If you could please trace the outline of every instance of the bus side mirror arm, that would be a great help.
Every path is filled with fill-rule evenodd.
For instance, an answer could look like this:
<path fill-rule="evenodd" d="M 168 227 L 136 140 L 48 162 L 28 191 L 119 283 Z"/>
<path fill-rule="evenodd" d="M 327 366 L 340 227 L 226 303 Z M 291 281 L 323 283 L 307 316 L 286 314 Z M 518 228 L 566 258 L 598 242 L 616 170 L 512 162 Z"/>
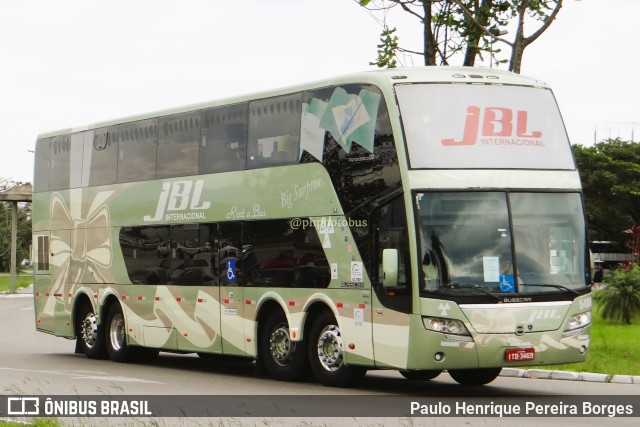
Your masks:
<path fill-rule="evenodd" d="M 399 258 L 397 249 L 384 249 L 382 254 L 383 280 L 383 287 L 386 288 L 397 287 L 398 281 L 398 260 Z"/>

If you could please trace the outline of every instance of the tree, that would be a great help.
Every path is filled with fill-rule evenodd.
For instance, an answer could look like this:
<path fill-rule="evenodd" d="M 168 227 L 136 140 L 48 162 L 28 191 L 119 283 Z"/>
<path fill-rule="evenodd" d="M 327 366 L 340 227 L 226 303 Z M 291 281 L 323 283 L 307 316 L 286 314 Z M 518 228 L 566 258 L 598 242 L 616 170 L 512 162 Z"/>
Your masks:
<path fill-rule="evenodd" d="M 29 259 L 31 240 L 31 208 L 29 203 L 19 203 L 17 215 L 17 236 L 16 261 L 19 265 L 23 259 Z M 0 202 L 0 272 L 7 272 L 10 270 L 11 245 L 11 231 L 12 217 L 10 203 Z M 0 192 L 20 184 L 8 179 L 0 179 Z"/>
<path fill-rule="evenodd" d="M 617 138 L 602 141 L 589 147 L 574 144 L 573 149 L 582 182 L 588 226 L 591 240 L 600 240 L 621 242 L 627 240 L 627 236 L 623 236 L 623 231 L 629 229 L 635 225 L 640 224 L 640 144 L 626 141 Z"/>
<path fill-rule="evenodd" d="M 630 258 L 629 262 L 633 264 L 637 264 L 640 260 L 640 226 L 634 226 L 629 229 L 623 231 L 628 237 L 627 241 L 625 242 L 625 246 L 629 249 L 630 253 Z"/>
<path fill-rule="evenodd" d="M 473 66 L 478 57 L 482 58 L 483 53 L 490 55 L 499 63 L 508 62 L 495 56 L 502 51 L 493 47 L 494 42 L 506 43 L 511 49 L 508 69 L 519 74 L 525 48 L 535 41 L 554 21 L 562 6 L 564 0 L 357 0 L 360 5 L 373 13 L 381 13 L 383 17 L 381 23 L 383 28 L 381 42 L 378 46 L 378 60 L 370 64 L 382 67 L 395 67 L 398 54 L 411 54 L 423 56 L 425 65 L 449 65 L 449 60 L 460 53 L 464 52 L 462 65 Z M 413 50 L 401 46 L 395 34 L 397 27 L 390 28 L 387 22 L 390 11 L 397 8 L 415 18 L 422 27 L 422 50 Z M 508 26 L 515 27 L 514 38 L 510 41 L 502 37 L 507 32 L 499 28 Z M 530 35 L 525 35 L 525 24 L 540 24 Z"/>
<path fill-rule="evenodd" d="M 598 292 L 597 297 L 599 301 L 603 318 L 615 321 L 620 321 L 624 324 L 630 324 L 636 315 L 640 314 L 640 266 L 636 265 L 631 270 L 620 269 L 615 270 L 604 288 Z"/>

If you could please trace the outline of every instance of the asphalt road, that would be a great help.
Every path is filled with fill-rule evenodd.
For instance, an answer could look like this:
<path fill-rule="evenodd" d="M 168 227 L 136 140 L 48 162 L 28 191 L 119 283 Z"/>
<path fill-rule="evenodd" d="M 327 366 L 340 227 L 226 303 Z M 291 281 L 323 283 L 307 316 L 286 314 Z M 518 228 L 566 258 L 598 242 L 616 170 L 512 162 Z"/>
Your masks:
<path fill-rule="evenodd" d="M 119 364 L 104 360 L 91 360 L 82 355 L 74 354 L 75 342 L 35 331 L 32 296 L 0 296 L 0 387 L 4 396 L 55 396 L 67 395 L 74 398 L 109 399 L 151 399 L 153 417 L 115 418 L 65 418 L 60 418 L 63 423 L 99 425 L 183 425 L 252 426 L 305 425 L 310 426 L 349 425 L 387 426 L 396 425 L 416 426 L 421 425 L 509 425 L 518 424 L 546 426 L 558 418 L 538 417 L 500 418 L 494 412 L 513 410 L 516 406 L 523 410 L 527 404 L 546 406 L 541 411 L 569 410 L 574 403 L 582 411 L 584 402 L 605 411 L 618 404 L 622 404 L 622 412 L 628 411 L 627 404 L 632 404 L 633 417 L 577 417 L 567 413 L 561 421 L 568 425 L 636 425 L 640 414 L 640 384 L 626 384 L 502 377 L 483 387 L 463 387 L 454 382 L 446 373 L 429 382 L 408 381 L 394 371 L 371 371 L 356 388 L 328 388 L 311 381 L 294 383 L 280 382 L 254 375 L 253 365 L 249 363 L 218 363 L 191 355 L 161 354 L 156 362 L 145 364 Z M 154 417 L 158 414 L 175 415 L 174 406 L 187 413 L 187 417 Z M 447 406 L 452 414 L 467 416 L 446 418 Z M 472 415 L 462 405 L 471 404 Z M 528 413 L 535 415 L 538 408 L 533 406 Z"/>

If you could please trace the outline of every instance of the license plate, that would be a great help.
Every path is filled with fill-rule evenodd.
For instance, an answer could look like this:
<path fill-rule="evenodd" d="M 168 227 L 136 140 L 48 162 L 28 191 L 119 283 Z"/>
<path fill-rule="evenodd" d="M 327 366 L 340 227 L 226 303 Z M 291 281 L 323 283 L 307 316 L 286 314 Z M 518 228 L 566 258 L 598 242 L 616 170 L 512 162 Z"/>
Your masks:
<path fill-rule="evenodd" d="M 510 362 L 530 361 L 534 360 L 535 356 L 535 348 L 515 348 L 513 349 L 507 349 L 505 352 L 505 361 Z"/>

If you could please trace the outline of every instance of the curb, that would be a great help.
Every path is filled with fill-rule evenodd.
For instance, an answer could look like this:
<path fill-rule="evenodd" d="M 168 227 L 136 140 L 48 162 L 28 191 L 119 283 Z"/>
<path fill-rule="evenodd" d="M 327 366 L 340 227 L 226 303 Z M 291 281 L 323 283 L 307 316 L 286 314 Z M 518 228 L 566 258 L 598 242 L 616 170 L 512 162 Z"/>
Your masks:
<path fill-rule="evenodd" d="M 12 298 L 29 296 L 33 296 L 34 289 L 33 291 L 34 286 L 32 283 L 29 287 L 19 288 L 15 289 L 15 293 L 11 294 L 8 290 L 3 292 L 0 292 L 0 297 L 7 297 Z"/>
<path fill-rule="evenodd" d="M 548 379 L 557 380 L 580 381 L 607 383 L 630 384 L 636 384 L 640 385 L 640 376 L 624 375 L 615 375 L 612 377 L 607 374 L 583 372 L 579 372 L 552 370 L 532 369 L 528 370 L 513 368 L 504 368 L 499 376 L 510 377 L 517 377 L 531 379 Z"/>
<path fill-rule="evenodd" d="M 640 376 L 622 375 L 614 375 L 610 382 L 614 383 L 627 384 L 640 384 Z"/>
<path fill-rule="evenodd" d="M 14 298 L 18 298 L 33 297 L 33 294 L 31 293 L 17 293 L 11 294 L 7 292 L 3 292 L 1 293 L 0 294 L 0 298 L 7 298 L 11 299 Z"/>

